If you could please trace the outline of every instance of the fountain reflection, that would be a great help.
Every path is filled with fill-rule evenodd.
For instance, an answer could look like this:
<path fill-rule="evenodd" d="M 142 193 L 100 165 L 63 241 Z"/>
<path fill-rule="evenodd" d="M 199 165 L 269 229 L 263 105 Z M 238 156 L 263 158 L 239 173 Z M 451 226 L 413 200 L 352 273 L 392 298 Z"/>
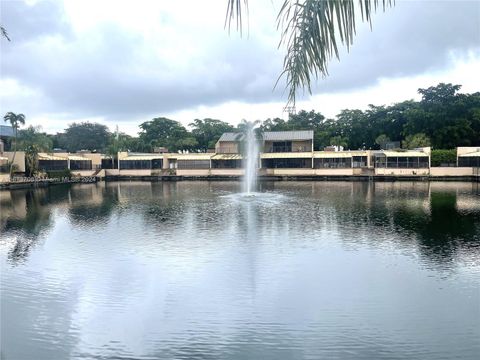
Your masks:
<path fill-rule="evenodd" d="M 470 183 L 437 183 L 415 182 L 379 183 L 357 182 L 260 182 L 258 196 L 239 196 L 240 183 L 234 182 L 201 182 L 152 182 L 111 182 L 93 185 L 58 186 L 34 190 L 0 191 L 1 212 L 0 219 L 4 246 L 9 247 L 9 259 L 14 262 L 25 258 L 38 238 L 45 237 L 54 225 L 58 215 L 66 214 L 71 225 L 83 229 L 102 229 L 114 219 L 140 215 L 145 227 L 165 234 L 182 231 L 186 234 L 203 234 L 214 233 L 229 237 L 232 232 L 240 235 L 247 231 L 270 229 L 274 234 L 291 234 L 291 240 L 309 242 L 321 237 L 322 232 L 334 230 L 340 232 L 343 243 L 358 244 L 365 241 L 380 245 L 388 232 L 402 234 L 402 242 L 395 245 L 399 247 L 417 247 L 423 256 L 437 263 L 455 260 L 456 254 L 478 252 L 480 213 L 478 197 Z M 210 243 L 215 242 L 215 237 L 207 236 Z M 246 223 L 245 210 L 250 218 Z M 359 234 L 372 234 L 362 238 Z"/>
<path fill-rule="evenodd" d="M 136 359 L 159 358 L 343 358 L 369 359 L 376 358 L 468 358 L 479 351 L 473 345 L 478 337 L 478 293 L 477 278 L 480 261 L 480 211 L 477 197 L 465 183 L 263 182 L 258 183 L 259 197 L 238 197 L 242 183 L 232 182 L 118 182 L 54 187 L 32 191 L 0 192 L 2 235 L 1 249 L 7 254 L 2 271 L 2 325 L 10 331 L 2 333 L 2 345 L 6 358 L 123 358 Z"/>

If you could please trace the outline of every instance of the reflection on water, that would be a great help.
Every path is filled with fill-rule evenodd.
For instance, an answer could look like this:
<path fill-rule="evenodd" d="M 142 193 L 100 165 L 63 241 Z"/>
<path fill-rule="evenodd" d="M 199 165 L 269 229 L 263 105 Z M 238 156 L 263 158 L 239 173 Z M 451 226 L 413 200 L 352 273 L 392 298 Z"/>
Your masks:
<path fill-rule="evenodd" d="M 258 196 L 247 198 L 239 196 L 239 182 L 114 182 L 0 192 L 1 261 L 1 349 L 4 359 L 119 358 L 147 359 L 158 358 L 367 359 L 384 358 L 409 359 L 474 358 L 480 350 L 480 318 L 478 278 L 480 271 L 480 198 L 473 183 L 413 182 L 381 183 L 355 182 L 262 182 Z"/>

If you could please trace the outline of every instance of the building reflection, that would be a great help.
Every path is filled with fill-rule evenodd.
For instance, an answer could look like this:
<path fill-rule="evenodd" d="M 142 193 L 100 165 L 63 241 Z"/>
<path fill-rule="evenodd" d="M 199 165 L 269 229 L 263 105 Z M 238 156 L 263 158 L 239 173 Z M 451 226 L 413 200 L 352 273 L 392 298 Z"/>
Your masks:
<path fill-rule="evenodd" d="M 240 184 L 234 181 L 218 182 L 200 182 L 108 182 L 93 184 L 62 185 L 30 190 L 0 191 L 0 221 L 2 238 L 6 239 L 10 261 L 17 262 L 27 257 L 32 246 L 55 225 L 57 215 L 65 215 L 72 227 L 103 230 L 113 217 L 138 216 L 146 231 L 152 231 L 159 236 L 149 237 L 152 241 L 160 236 L 167 246 L 181 246 L 168 243 L 168 234 L 183 232 L 186 238 L 182 246 L 196 248 L 221 245 L 217 240 L 226 238 L 238 241 L 275 241 L 275 236 L 298 242 L 315 242 L 324 234 L 339 233 L 344 244 L 353 245 L 367 241 L 373 245 L 386 240 L 389 233 L 395 233 L 399 247 L 414 246 L 425 259 L 438 263 L 455 260 L 459 252 L 477 254 L 480 240 L 480 202 L 473 183 L 398 182 L 260 182 L 259 186 L 262 191 L 284 194 L 286 199 L 273 204 L 249 204 L 249 208 L 231 201 L 225 195 L 240 191 Z"/>

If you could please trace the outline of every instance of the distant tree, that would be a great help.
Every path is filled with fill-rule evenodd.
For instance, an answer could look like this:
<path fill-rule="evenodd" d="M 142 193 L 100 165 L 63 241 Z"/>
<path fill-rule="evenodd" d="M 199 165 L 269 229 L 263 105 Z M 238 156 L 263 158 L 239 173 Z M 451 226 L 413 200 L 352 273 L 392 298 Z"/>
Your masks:
<path fill-rule="evenodd" d="M 25 152 L 25 165 L 26 175 L 30 177 L 35 175 L 38 171 L 38 154 L 40 151 L 39 147 L 35 144 L 30 144 L 24 148 Z"/>
<path fill-rule="evenodd" d="M 177 121 L 162 117 L 158 118 L 155 118 L 150 121 L 145 122 L 140 125 L 141 130 L 139 138 L 150 151 L 155 147 L 167 147 L 169 151 L 186 150 L 194 150 L 197 148 L 198 144 L 196 140 L 187 130 L 184 126 Z"/>
<path fill-rule="evenodd" d="M 418 133 L 416 134 L 407 136 L 405 140 L 404 140 L 402 144 L 403 148 L 407 149 L 411 149 L 430 146 L 430 139 L 423 133 Z"/>
<path fill-rule="evenodd" d="M 446 149 L 453 148 L 457 146 L 476 146 L 480 145 L 480 119 L 477 115 L 480 111 L 480 93 L 466 94 L 457 93 L 462 86 L 456 85 L 442 83 L 425 89 L 419 89 L 418 92 L 422 95 L 422 99 L 417 106 L 407 112 L 407 120 L 403 132 L 405 136 L 420 133 L 425 133 L 431 140 L 432 144 L 435 148 Z"/>
<path fill-rule="evenodd" d="M 38 169 L 38 152 L 46 152 L 51 150 L 53 142 L 50 136 L 45 133 L 41 131 L 41 126 L 30 126 L 27 128 L 19 131 L 18 140 L 18 148 L 25 151 L 25 158 L 26 172 L 27 176 L 33 176 L 37 173 Z"/>
<path fill-rule="evenodd" d="M 259 126 L 262 132 L 269 131 L 282 131 L 291 130 L 291 128 L 287 121 L 283 119 L 279 118 L 275 118 L 271 119 L 269 118 L 262 122 L 263 123 Z"/>
<path fill-rule="evenodd" d="M 371 128 L 368 124 L 368 118 L 364 112 L 360 110 L 352 110 L 344 109 L 337 115 L 337 119 L 335 123 L 335 127 L 332 135 L 344 139 L 344 142 L 347 142 L 350 148 L 355 149 L 366 147 L 372 147 L 374 144 L 374 136 L 372 140 Z M 333 145 L 342 145 L 340 144 L 330 144 Z"/>
<path fill-rule="evenodd" d="M 386 135 L 385 134 L 381 134 L 375 139 L 375 143 L 380 146 L 381 149 L 385 149 L 386 144 L 389 142 L 390 142 L 390 138 Z"/>
<path fill-rule="evenodd" d="M 418 93 L 422 95 L 422 102 L 425 104 L 431 104 L 429 105 L 438 104 L 446 104 L 449 100 L 453 100 L 457 93 L 461 89 L 461 85 L 453 85 L 450 83 L 447 84 L 443 83 L 439 83 L 438 85 L 429 87 L 425 89 L 422 88 L 418 89 Z"/>
<path fill-rule="evenodd" d="M 293 130 L 313 130 L 317 129 L 322 126 L 323 122 L 325 121 L 325 117 L 320 113 L 318 113 L 313 110 L 309 112 L 303 110 L 295 114 L 289 115 L 288 127 Z"/>
<path fill-rule="evenodd" d="M 301 130 L 314 130 L 314 147 L 317 149 L 328 145 L 329 140 L 332 135 L 332 120 L 326 119 L 322 114 L 312 110 L 308 112 L 304 110 L 302 110 L 295 114 L 290 115 L 288 120 L 286 121 L 280 118 L 268 119 L 261 124 L 260 129 L 262 132 L 269 131 L 278 131 Z"/>
<path fill-rule="evenodd" d="M 18 149 L 26 151 L 26 149 L 34 145 L 36 149 L 41 152 L 47 152 L 52 149 L 53 141 L 49 135 L 41 131 L 41 126 L 30 126 L 25 129 L 19 131 L 18 138 Z"/>
<path fill-rule="evenodd" d="M 348 148 L 348 142 L 347 138 L 340 136 L 335 136 L 330 139 L 330 145 L 337 146 L 341 146 L 345 148 Z"/>
<path fill-rule="evenodd" d="M 64 148 L 70 152 L 75 152 L 80 150 L 101 151 L 105 150 L 108 144 L 111 134 L 108 128 L 104 125 L 98 123 L 83 122 L 70 124 L 61 138 L 62 142 L 60 144 L 62 148 Z"/>
<path fill-rule="evenodd" d="M 431 151 L 431 166 L 436 167 L 441 166 L 447 164 L 451 165 L 456 164 L 457 158 L 457 153 L 456 149 L 452 149 L 444 150 L 440 149 L 436 150 L 435 149 Z"/>
<path fill-rule="evenodd" d="M 18 130 L 20 126 L 25 124 L 25 115 L 23 114 L 16 114 L 12 112 L 7 112 L 4 117 L 4 122 L 9 122 L 14 132 L 14 152 L 12 158 L 10 169 L 10 174 L 12 175 L 14 169 L 13 164 L 15 159 L 17 148 L 17 138 Z"/>
<path fill-rule="evenodd" d="M 209 118 L 206 118 L 202 120 L 196 119 L 191 123 L 189 125 L 192 129 L 191 133 L 194 137 L 198 145 L 197 145 L 200 150 L 205 151 L 208 149 L 214 148 L 216 143 L 220 137 L 224 132 L 230 132 L 234 131 L 234 127 L 231 125 L 223 121 Z M 185 145 L 190 146 L 194 146 L 190 139 Z"/>

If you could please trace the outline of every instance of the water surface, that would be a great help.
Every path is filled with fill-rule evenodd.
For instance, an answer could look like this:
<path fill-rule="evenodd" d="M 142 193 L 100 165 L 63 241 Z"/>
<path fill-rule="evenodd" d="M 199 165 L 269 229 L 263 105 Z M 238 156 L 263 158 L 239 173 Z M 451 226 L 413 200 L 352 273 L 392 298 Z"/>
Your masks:
<path fill-rule="evenodd" d="M 480 352 L 480 200 L 477 183 L 408 182 L 386 183 L 350 182 L 289 182 L 261 183 L 260 196 L 246 199 L 238 196 L 241 186 L 236 182 L 113 182 L 0 192 L 1 218 L 1 359 L 392 359 L 475 359 Z"/>

